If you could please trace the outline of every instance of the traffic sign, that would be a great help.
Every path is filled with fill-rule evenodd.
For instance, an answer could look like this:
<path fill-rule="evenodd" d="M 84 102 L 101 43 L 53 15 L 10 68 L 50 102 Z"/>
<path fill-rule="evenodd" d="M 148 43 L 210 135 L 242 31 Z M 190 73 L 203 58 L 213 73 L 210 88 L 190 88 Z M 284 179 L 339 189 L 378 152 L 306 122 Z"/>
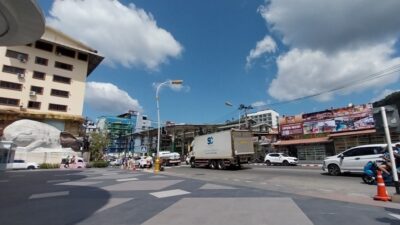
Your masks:
<path fill-rule="evenodd" d="M 147 153 L 147 147 L 145 146 L 141 146 L 140 151 L 142 153 Z"/>

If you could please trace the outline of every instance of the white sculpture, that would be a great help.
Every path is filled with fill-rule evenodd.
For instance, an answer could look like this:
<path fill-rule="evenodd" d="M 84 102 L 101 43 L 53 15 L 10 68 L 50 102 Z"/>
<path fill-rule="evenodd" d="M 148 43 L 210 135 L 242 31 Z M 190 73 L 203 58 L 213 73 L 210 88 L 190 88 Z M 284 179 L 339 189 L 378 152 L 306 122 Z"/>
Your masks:
<path fill-rule="evenodd" d="M 61 131 L 54 127 L 50 125 L 44 123 L 26 119 L 22 119 L 12 123 L 5 128 L 3 134 L 3 139 L 7 141 L 13 141 L 20 149 L 21 147 L 28 152 L 32 151 L 39 148 L 54 149 L 61 149 L 60 140 L 60 135 Z"/>

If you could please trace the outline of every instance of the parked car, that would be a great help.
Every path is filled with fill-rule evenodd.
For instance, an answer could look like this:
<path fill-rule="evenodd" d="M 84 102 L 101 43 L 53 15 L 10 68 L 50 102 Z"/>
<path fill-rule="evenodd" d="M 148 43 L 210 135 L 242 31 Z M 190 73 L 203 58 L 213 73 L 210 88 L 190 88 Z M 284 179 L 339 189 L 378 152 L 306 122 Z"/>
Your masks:
<path fill-rule="evenodd" d="M 335 176 L 339 175 L 344 172 L 359 173 L 363 173 L 364 166 L 370 161 L 381 161 L 383 153 L 387 145 L 385 144 L 373 144 L 369 145 L 363 145 L 351 148 L 339 154 L 324 158 L 322 170 L 324 171 L 328 171 L 329 174 Z"/>
<path fill-rule="evenodd" d="M 151 168 L 153 165 L 153 158 L 150 156 L 142 156 L 141 158 L 140 156 L 139 163 L 139 167 L 142 168 Z"/>
<path fill-rule="evenodd" d="M 114 159 L 113 159 L 109 161 L 109 165 L 112 166 L 120 166 L 121 164 L 121 159 L 116 159 L 118 158 Z"/>
<path fill-rule="evenodd" d="M 36 169 L 38 168 L 38 164 L 34 162 L 26 162 L 25 160 L 15 159 L 14 159 L 13 163 L 9 163 L 7 166 L 8 169 L 15 169 L 13 170 L 22 169 L 30 169 L 28 170 Z"/>
<path fill-rule="evenodd" d="M 175 152 L 165 151 L 160 151 L 159 154 L 160 159 L 161 159 L 163 164 L 166 165 L 179 165 L 181 161 L 180 156 L 180 154 Z"/>
<path fill-rule="evenodd" d="M 269 166 L 275 164 L 280 164 L 286 166 L 293 165 L 297 165 L 298 163 L 298 159 L 295 157 L 291 157 L 284 153 L 270 153 L 266 155 L 264 161 L 268 167 Z"/>
<path fill-rule="evenodd" d="M 82 159 L 84 158 L 79 157 L 75 157 L 75 162 L 71 163 L 71 161 L 67 166 L 66 161 L 67 163 L 67 159 L 63 158 L 60 165 L 60 168 L 70 168 L 75 169 L 86 168 L 86 162 Z"/>

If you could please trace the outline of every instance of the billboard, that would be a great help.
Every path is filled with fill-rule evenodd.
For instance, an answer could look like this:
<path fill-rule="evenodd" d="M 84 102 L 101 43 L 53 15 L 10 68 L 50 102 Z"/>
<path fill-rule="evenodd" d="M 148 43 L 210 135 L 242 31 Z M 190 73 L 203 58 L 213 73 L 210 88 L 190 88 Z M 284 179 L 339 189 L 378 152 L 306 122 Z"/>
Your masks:
<path fill-rule="evenodd" d="M 332 133 L 336 132 L 349 131 L 359 130 L 363 129 L 374 128 L 374 122 L 373 115 L 372 104 L 364 104 L 350 107 L 335 109 L 312 113 L 307 114 L 303 114 L 303 130 L 304 134 Z"/>
<path fill-rule="evenodd" d="M 281 125 L 281 134 L 284 136 L 292 135 L 297 134 L 303 134 L 303 127 L 302 123 L 293 123 L 295 124 L 291 124 Z"/>

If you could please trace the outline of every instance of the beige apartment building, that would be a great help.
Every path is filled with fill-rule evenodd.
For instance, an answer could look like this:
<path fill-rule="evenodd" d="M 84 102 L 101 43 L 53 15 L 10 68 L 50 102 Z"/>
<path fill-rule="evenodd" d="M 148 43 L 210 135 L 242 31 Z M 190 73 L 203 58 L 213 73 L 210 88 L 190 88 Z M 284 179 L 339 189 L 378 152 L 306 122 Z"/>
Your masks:
<path fill-rule="evenodd" d="M 86 79 L 90 74 L 100 63 L 104 59 L 95 50 L 52 28 L 46 27 L 45 32 L 41 38 L 35 42 L 24 46 L 14 46 L 0 47 L 0 136 L 5 126 L 19 119 L 31 119 L 47 123 L 56 127 L 61 130 L 77 135 L 83 120 L 82 114 L 85 90 Z"/>

